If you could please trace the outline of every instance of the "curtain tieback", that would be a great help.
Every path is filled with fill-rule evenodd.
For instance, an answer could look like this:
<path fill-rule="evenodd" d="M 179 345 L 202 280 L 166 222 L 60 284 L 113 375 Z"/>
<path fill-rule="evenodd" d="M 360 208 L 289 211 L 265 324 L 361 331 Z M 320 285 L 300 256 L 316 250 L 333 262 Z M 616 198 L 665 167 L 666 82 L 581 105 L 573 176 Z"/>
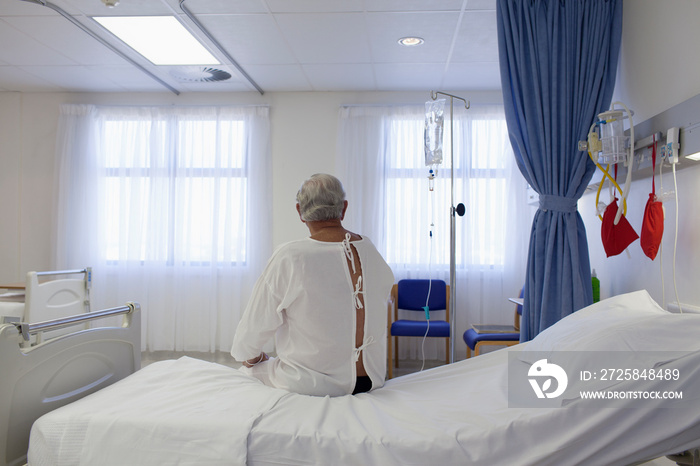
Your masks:
<path fill-rule="evenodd" d="M 545 211 L 553 211 L 567 213 L 572 213 L 577 211 L 577 199 L 553 195 L 539 195 L 539 209 Z"/>

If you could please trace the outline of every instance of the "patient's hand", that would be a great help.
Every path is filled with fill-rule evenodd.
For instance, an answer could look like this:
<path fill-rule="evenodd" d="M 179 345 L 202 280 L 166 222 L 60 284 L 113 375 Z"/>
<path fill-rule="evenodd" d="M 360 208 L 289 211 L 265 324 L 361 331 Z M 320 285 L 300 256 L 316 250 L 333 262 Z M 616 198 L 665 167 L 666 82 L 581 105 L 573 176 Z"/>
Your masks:
<path fill-rule="evenodd" d="M 265 361 L 269 359 L 269 357 L 266 353 L 262 352 L 258 357 L 254 358 L 248 360 L 243 362 L 244 367 L 250 368 L 261 362 Z"/>

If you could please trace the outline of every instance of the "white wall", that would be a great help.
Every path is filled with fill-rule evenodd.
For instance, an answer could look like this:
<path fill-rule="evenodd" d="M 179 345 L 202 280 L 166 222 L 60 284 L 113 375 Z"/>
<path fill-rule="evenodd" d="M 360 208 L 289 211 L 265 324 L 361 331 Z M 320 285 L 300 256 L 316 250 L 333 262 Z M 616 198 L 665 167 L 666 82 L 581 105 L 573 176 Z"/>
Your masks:
<path fill-rule="evenodd" d="M 301 182 L 315 172 L 335 172 L 338 109 L 341 105 L 422 103 L 429 99 L 429 91 L 422 93 L 268 93 L 261 95 L 255 93 L 201 93 L 176 96 L 170 93 L 147 94 L 15 93 L 0 93 L 0 194 L 3 204 L 0 226 L 0 282 L 21 281 L 28 270 L 48 270 L 51 266 L 51 232 L 54 195 L 54 151 L 59 105 L 63 103 L 85 103 L 103 105 L 194 105 L 227 104 L 231 105 L 268 104 L 271 108 L 273 204 L 273 241 L 275 245 L 309 234 L 299 220 L 294 207 L 294 197 Z M 484 92 L 474 93 L 456 92 L 475 103 L 502 103 L 500 92 Z"/>
<path fill-rule="evenodd" d="M 622 101 L 635 112 L 634 121 L 639 123 L 700 93 L 700 29 L 696 26 L 700 15 L 700 3 L 696 0 L 675 0 L 671 2 L 661 2 L 657 0 L 624 0 L 623 39 L 618 77 L 613 101 Z M 606 259 L 600 236 L 600 222 L 595 215 L 595 193 L 585 195 L 579 203 L 579 209 L 586 224 L 592 265 L 596 270 L 601 281 L 601 296 L 605 297 L 639 289 L 647 289 L 653 298 L 662 305 L 676 300 L 673 290 L 673 251 L 675 232 L 676 209 L 673 203 L 665 203 L 666 217 L 663 244 L 663 260 L 665 283 L 663 288 L 659 255 L 653 262 L 644 255 L 638 241 L 631 245 L 629 258 L 626 253 Z M 700 277 L 700 210 L 697 206 L 700 199 L 700 166 L 680 170 L 677 174 L 679 202 L 678 251 L 676 262 L 677 288 L 681 303 L 700 305 L 700 288 L 697 284 Z M 651 177 L 632 182 L 628 206 L 628 219 L 639 235 L 641 230 L 643 211 L 651 189 Z M 670 170 L 665 170 L 663 180 L 664 190 L 673 189 L 673 181 Z M 601 200 L 608 203 L 608 195 L 601 193 Z M 659 178 L 655 183 L 659 191 Z"/>
<path fill-rule="evenodd" d="M 0 197 L 2 204 L 0 223 L 0 281 L 20 281 L 28 270 L 50 268 L 51 220 L 53 201 L 54 145 L 59 103 L 192 105 L 265 103 L 271 106 L 273 173 L 273 241 L 275 245 L 306 234 L 295 213 L 293 197 L 301 181 L 311 173 L 322 171 L 334 172 L 338 107 L 343 104 L 374 103 L 422 103 L 430 97 L 427 90 L 423 93 L 285 93 L 191 94 L 176 96 L 172 94 L 114 94 L 0 93 Z M 622 101 L 635 111 L 635 120 L 640 122 L 700 93 L 700 30 L 695 23 L 700 16 L 700 3 L 695 0 L 676 0 L 669 2 L 654 0 L 626 0 L 624 4 L 624 32 L 618 79 L 614 100 Z M 591 261 L 601 280 L 602 297 L 642 288 L 648 289 L 657 301 L 662 302 L 660 267 L 642 255 L 638 242 L 631 246 L 631 260 L 624 255 L 606 259 L 600 241 L 600 224 L 594 214 L 594 195 L 586 194 L 579 205 L 588 232 Z M 700 198 L 700 168 L 690 168 L 677 173 L 682 215 L 679 219 L 679 254 L 677 260 L 678 288 L 681 302 L 700 305 L 700 287 L 694 285 L 698 280 L 700 247 L 695 244 L 700 235 L 700 219 L 694 205 Z M 639 232 L 644 205 L 650 188 L 650 178 L 633 182 L 628 218 Z M 666 284 L 666 301 L 671 301 L 671 255 L 674 235 L 675 207 L 668 204 L 664 248 Z M 502 102 L 500 93 L 458 93 L 476 103 Z M 671 186 L 670 177 L 665 177 L 663 186 Z"/>
<path fill-rule="evenodd" d="M 2 212 L 0 218 L 0 280 L 13 280 L 19 271 L 19 233 L 20 192 L 21 180 L 19 176 L 21 156 L 19 132 L 20 122 L 16 114 L 20 107 L 20 94 L 0 93 L 0 198 L 2 202 Z"/>

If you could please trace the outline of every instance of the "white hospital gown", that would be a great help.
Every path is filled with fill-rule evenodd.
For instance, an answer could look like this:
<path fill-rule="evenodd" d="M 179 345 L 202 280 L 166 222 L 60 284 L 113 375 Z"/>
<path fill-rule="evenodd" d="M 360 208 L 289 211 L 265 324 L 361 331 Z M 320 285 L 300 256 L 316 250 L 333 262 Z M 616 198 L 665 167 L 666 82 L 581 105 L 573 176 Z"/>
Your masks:
<path fill-rule="evenodd" d="M 343 242 L 322 242 L 307 238 L 285 244 L 276 250 L 255 286 L 250 300 L 235 334 L 231 354 L 238 361 L 253 359 L 261 353 L 264 344 L 274 335 L 276 345 L 277 357 L 258 365 L 251 373 L 270 385 L 297 393 L 321 396 L 337 396 L 352 393 L 356 379 L 356 362 L 360 352 L 355 348 L 356 310 L 356 297 Z M 364 366 L 374 389 L 384 385 L 386 366 L 387 303 L 394 278 L 392 271 L 370 241 L 364 238 L 350 243 L 359 255 L 363 277 L 365 318 L 363 343 L 361 347 Z"/>

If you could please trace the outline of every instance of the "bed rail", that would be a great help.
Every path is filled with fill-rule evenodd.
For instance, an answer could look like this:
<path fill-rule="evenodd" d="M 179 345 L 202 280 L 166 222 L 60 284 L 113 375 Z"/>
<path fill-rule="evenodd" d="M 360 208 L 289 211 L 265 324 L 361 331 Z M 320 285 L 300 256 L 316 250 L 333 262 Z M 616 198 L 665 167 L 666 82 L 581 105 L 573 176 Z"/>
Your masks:
<path fill-rule="evenodd" d="M 35 420 L 46 413 L 91 394 L 128 376 L 140 368 L 141 307 L 136 303 L 130 302 L 122 306 L 33 323 L 16 323 L 0 325 L 0 466 L 25 466 L 31 427 Z M 75 331 L 32 344 L 32 340 L 40 340 L 43 333 L 54 329 L 75 326 Z M 93 327 L 86 329 L 78 325 L 95 320 Z M 102 325 L 98 319 L 109 320 Z"/>
<path fill-rule="evenodd" d="M 91 288 L 92 274 L 92 267 L 87 267 L 83 269 L 62 270 L 54 271 L 47 271 L 35 272 L 36 277 L 41 277 L 61 275 L 84 274 L 85 276 L 86 289 L 88 290 Z"/>
<path fill-rule="evenodd" d="M 80 274 L 84 273 L 89 275 L 92 272 L 90 267 L 84 269 L 65 270 L 53 271 L 46 271 L 36 272 L 37 277 L 38 276 L 64 275 L 73 274 Z"/>
<path fill-rule="evenodd" d="M 130 302 L 123 306 L 97 311 L 46 321 L 34 323 L 18 322 L 13 324 L 21 335 L 25 341 L 29 341 L 31 336 L 38 333 L 67 327 L 107 317 L 131 314 L 141 309 L 138 303 Z"/>

